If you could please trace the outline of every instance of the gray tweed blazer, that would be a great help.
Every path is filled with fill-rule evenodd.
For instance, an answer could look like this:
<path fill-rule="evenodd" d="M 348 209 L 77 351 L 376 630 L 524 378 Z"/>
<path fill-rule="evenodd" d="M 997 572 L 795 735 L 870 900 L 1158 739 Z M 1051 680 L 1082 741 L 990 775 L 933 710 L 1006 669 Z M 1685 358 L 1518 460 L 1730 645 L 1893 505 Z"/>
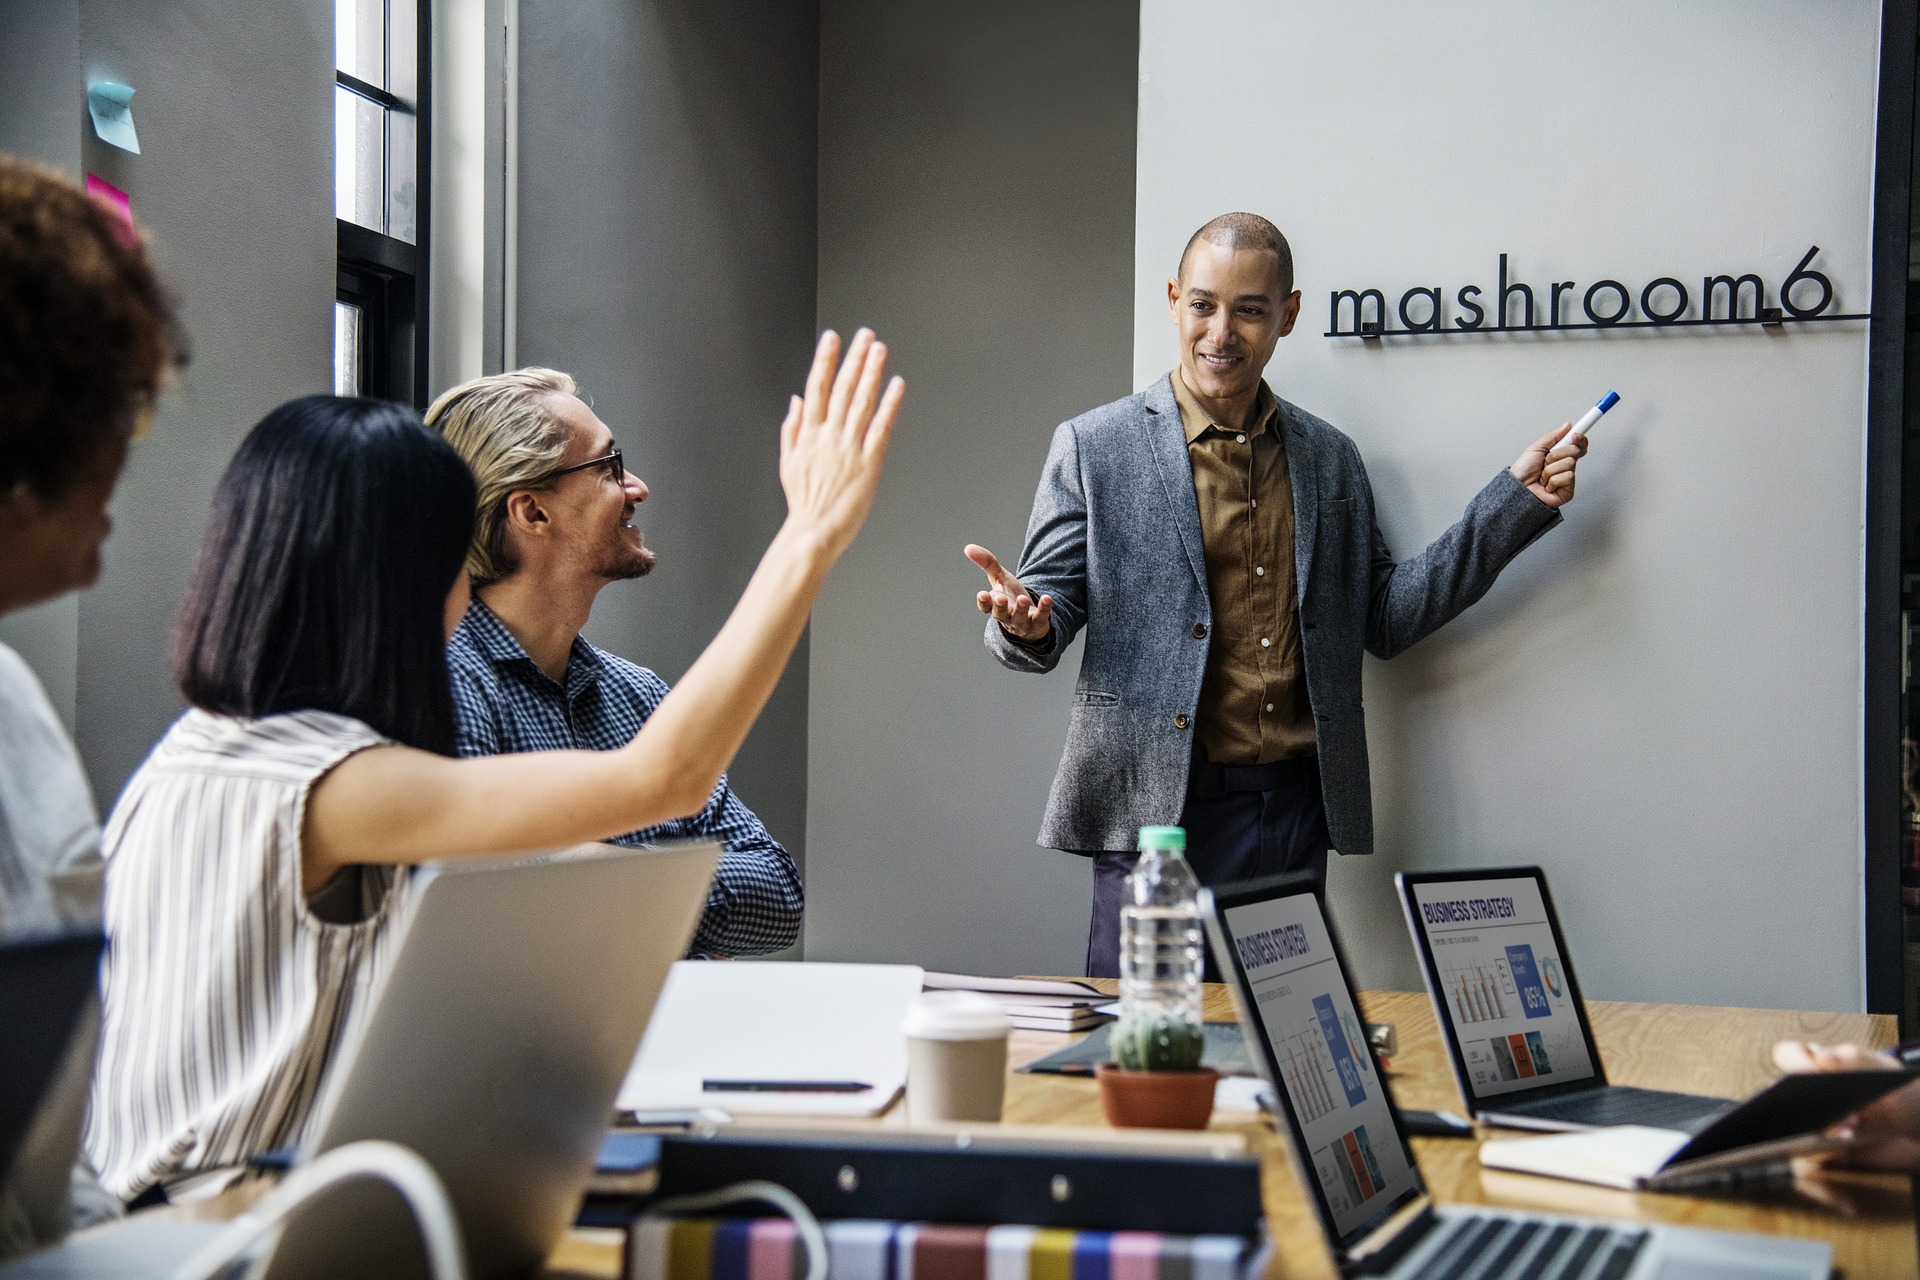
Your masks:
<path fill-rule="evenodd" d="M 1035 595 L 1053 595 L 1052 633 L 1045 644 L 1023 646 L 988 619 L 986 646 L 1003 665 L 1018 671 L 1048 671 L 1084 627 L 1086 642 L 1067 739 L 1037 840 L 1041 846 L 1078 852 L 1132 849 L 1141 825 L 1175 823 L 1182 810 L 1192 751 L 1192 720 L 1201 687 L 1211 626 L 1200 522 L 1180 415 L 1167 377 L 1148 388 L 1057 427 L 1035 500 L 1016 576 Z M 1373 852 L 1373 828 L 1362 696 L 1362 651 L 1392 658 L 1480 599 L 1511 558 L 1561 518 L 1503 469 L 1470 503 L 1463 517 L 1416 557 L 1395 563 L 1378 528 L 1366 470 L 1350 438 L 1284 399 L 1281 403 L 1295 509 L 1295 549 L 1303 650 L 1332 845 L 1344 855 Z"/>

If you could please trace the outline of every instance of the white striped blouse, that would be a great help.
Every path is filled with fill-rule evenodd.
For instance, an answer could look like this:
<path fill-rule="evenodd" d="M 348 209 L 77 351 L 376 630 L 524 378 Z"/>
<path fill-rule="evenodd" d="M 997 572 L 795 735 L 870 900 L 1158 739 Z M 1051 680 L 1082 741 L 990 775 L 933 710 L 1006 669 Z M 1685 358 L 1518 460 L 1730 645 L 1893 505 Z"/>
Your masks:
<path fill-rule="evenodd" d="M 172 727 L 128 783 L 105 828 L 105 920 L 111 944 L 103 972 L 104 1018 L 85 1146 L 105 1186 L 119 1196 L 243 1163 L 254 1155 L 302 1141 L 330 1054 L 366 1014 L 390 956 L 410 878 L 393 868 L 360 868 L 357 897 L 350 892 L 343 911 L 303 896 L 299 837 L 311 785 L 346 756 L 385 740 L 360 720 L 313 710 L 248 720 L 189 710 Z M 315 909 L 353 922 L 330 924 Z"/>

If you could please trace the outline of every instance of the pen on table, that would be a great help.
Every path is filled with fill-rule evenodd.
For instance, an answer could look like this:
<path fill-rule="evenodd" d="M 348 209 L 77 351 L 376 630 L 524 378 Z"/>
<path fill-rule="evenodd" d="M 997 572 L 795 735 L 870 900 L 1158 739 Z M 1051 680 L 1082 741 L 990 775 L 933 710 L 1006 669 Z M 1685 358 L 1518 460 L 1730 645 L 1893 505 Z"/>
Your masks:
<path fill-rule="evenodd" d="M 703 1092 L 804 1093 L 857 1093 L 871 1090 L 874 1086 L 868 1082 L 821 1080 L 744 1080 L 708 1079 L 703 1081 Z"/>

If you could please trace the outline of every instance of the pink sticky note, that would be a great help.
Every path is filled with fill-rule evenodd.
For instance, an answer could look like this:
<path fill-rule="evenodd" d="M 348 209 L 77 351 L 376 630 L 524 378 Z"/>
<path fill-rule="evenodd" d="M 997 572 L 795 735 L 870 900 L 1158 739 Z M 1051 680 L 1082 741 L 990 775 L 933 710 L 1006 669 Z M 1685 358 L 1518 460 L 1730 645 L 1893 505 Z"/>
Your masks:
<path fill-rule="evenodd" d="M 86 190 L 90 196 L 105 206 L 118 217 L 124 227 L 126 239 L 130 242 L 137 240 L 137 234 L 131 211 L 129 194 L 95 175 L 90 173 L 86 177 Z"/>

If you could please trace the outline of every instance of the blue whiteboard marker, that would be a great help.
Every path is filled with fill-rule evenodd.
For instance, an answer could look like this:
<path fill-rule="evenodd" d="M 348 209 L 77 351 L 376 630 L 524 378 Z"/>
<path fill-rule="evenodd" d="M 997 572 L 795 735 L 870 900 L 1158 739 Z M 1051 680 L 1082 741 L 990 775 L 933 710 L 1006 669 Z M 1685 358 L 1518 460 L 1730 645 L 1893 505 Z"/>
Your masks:
<path fill-rule="evenodd" d="M 1573 426 L 1570 432 L 1563 436 L 1559 443 L 1565 443 L 1574 435 L 1587 435 L 1600 418 L 1618 402 L 1620 398 L 1616 392 L 1609 390 L 1604 397 L 1588 410 Z"/>

